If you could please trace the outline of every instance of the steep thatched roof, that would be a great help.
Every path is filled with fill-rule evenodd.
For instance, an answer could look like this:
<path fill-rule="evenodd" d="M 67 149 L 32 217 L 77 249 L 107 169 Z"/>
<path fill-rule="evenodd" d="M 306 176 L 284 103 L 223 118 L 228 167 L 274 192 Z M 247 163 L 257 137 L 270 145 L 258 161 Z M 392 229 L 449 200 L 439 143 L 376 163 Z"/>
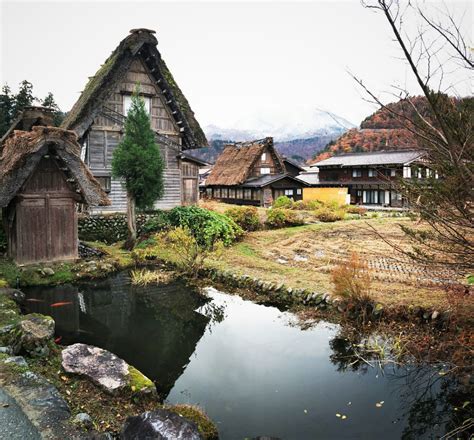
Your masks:
<path fill-rule="evenodd" d="M 268 137 L 264 139 L 242 143 L 228 144 L 218 158 L 210 174 L 206 180 L 206 185 L 241 185 L 247 180 L 254 164 L 260 157 L 263 152 L 269 147 L 276 160 L 280 164 L 281 170 L 286 170 L 281 158 L 274 148 L 273 143 L 273 138 Z"/>
<path fill-rule="evenodd" d="M 92 175 L 80 157 L 81 148 L 77 141 L 76 133 L 53 127 L 36 126 L 30 131 L 16 131 L 4 142 L 2 153 L 0 157 L 0 207 L 6 207 L 36 168 L 42 157 L 46 154 L 54 154 L 63 166 L 67 169 L 66 174 L 74 181 L 76 188 L 84 203 L 94 206 L 110 205 L 110 201 L 98 182 Z"/>
<path fill-rule="evenodd" d="M 93 77 L 89 81 L 78 100 L 68 114 L 62 125 L 66 129 L 75 131 L 81 138 L 97 115 L 106 99 L 123 77 L 134 58 L 137 54 L 141 56 L 162 92 L 167 99 L 167 103 L 171 108 L 174 118 L 181 128 L 185 148 L 197 148 L 208 145 L 205 135 L 196 119 L 192 110 L 186 98 L 178 86 L 157 49 L 157 40 L 154 35 L 155 31 L 144 29 L 132 29 L 130 34 L 121 42 Z"/>
<path fill-rule="evenodd" d="M 0 156 L 1 154 L 2 146 L 4 142 L 10 135 L 13 131 L 18 130 L 29 131 L 34 126 L 48 126 L 53 124 L 54 112 L 55 111 L 50 108 L 39 106 L 27 106 L 22 110 L 14 120 L 7 131 L 0 140 Z"/>

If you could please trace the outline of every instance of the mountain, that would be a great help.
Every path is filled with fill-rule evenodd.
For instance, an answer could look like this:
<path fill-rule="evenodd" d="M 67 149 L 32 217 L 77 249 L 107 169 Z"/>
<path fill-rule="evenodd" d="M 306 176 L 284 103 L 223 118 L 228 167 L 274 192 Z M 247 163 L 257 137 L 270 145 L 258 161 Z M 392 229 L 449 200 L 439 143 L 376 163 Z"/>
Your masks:
<path fill-rule="evenodd" d="M 232 142 L 240 142 L 263 138 L 269 136 L 274 138 L 276 148 L 283 155 L 302 163 L 313 157 L 331 141 L 338 138 L 343 132 L 355 126 L 348 121 L 337 115 L 313 108 L 306 108 L 298 110 L 284 111 L 275 110 L 265 115 L 248 112 L 246 116 L 225 126 L 208 125 L 204 128 L 210 147 L 192 151 L 191 154 L 209 162 L 214 162 L 223 149 L 225 144 Z"/>
<path fill-rule="evenodd" d="M 353 128 L 342 134 L 339 138 L 328 143 L 325 149 L 316 155 L 310 163 L 315 163 L 319 161 L 335 155 L 354 152 L 409 149 L 417 148 L 417 142 L 413 133 L 406 128 L 406 120 L 414 120 L 418 117 L 417 112 L 425 118 L 428 122 L 433 123 L 426 98 L 419 96 L 413 98 L 409 101 L 405 99 L 387 105 L 387 108 L 382 108 L 366 118 L 361 123 L 360 128 Z M 416 110 L 412 107 L 415 106 Z"/>

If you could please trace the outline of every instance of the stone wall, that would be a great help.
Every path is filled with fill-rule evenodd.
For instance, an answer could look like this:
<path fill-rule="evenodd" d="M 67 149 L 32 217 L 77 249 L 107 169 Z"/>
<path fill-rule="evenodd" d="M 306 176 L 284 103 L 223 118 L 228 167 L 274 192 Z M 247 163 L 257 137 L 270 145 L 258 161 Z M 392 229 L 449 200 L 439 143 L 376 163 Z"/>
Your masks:
<path fill-rule="evenodd" d="M 110 244 L 126 239 L 128 233 L 126 215 L 124 214 L 105 214 L 101 215 L 80 215 L 78 222 L 78 229 L 79 239 L 83 241 L 98 241 Z M 137 214 L 137 228 L 139 234 L 143 226 L 147 221 L 156 215 L 152 213 L 150 214 Z"/>

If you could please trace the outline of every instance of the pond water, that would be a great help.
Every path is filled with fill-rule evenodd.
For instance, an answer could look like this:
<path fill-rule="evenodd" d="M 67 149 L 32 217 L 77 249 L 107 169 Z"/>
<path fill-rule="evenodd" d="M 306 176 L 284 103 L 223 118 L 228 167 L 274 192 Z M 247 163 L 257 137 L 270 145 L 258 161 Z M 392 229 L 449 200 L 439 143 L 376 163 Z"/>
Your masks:
<path fill-rule="evenodd" d="M 131 286 L 126 272 L 104 280 L 70 285 L 25 289 L 27 296 L 27 311 L 48 314 L 54 317 L 61 345 L 84 342 L 110 350 L 138 368 L 156 382 L 161 395 L 170 403 L 190 403 L 200 405 L 217 424 L 222 439 L 242 439 L 265 435 L 288 439 L 408 439 L 437 438 L 462 423 L 453 407 L 466 396 L 460 395 L 454 379 L 439 374 L 439 370 L 429 367 L 397 367 L 393 364 L 382 369 L 362 363 L 353 363 L 348 342 L 339 336 L 339 326 L 323 322 L 305 331 L 298 327 L 292 314 L 274 308 L 256 304 L 211 288 L 206 289 L 207 299 L 182 281 L 146 287 Z"/>

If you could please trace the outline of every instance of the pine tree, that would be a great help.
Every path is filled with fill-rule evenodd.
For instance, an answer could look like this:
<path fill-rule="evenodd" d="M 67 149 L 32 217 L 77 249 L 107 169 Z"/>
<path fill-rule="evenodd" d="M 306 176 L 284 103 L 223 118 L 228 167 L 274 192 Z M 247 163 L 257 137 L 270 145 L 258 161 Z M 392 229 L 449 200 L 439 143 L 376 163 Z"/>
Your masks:
<path fill-rule="evenodd" d="M 14 96 L 12 95 L 10 87 L 7 85 L 2 86 L 2 92 L 0 95 L 0 137 L 4 135 L 9 128 L 11 124 L 13 118 Z"/>
<path fill-rule="evenodd" d="M 53 123 L 54 126 L 60 126 L 62 122 L 64 119 L 64 114 L 60 109 L 54 98 L 53 92 L 49 92 L 46 97 L 42 100 L 42 106 L 49 108 L 53 110 L 54 110 Z"/>
<path fill-rule="evenodd" d="M 143 209 L 151 208 L 156 200 L 162 197 L 164 190 L 163 174 L 164 165 L 159 148 L 155 141 L 155 136 L 151 126 L 149 116 L 145 109 L 145 102 L 139 95 L 138 85 L 132 97 L 132 103 L 125 122 L 125 136 L 114 152 L 112 162 L 112 171 L 113 177 L 123 179 L 127 194 L 127 218 L 129 233 L 129 238 L 125 244 L 126 248 L 131 249 L 135 243 L 137 235 L 136 226 L 136 208 Z"/>
<path fill-rule="evenodd" d="M 26 106 L 31 106 L 36 99 L 33 94 L 33 86 L 28 80 L 23 80 L 20 84 L 19 90 L 14 99 L 13 114 L 14 119 Z"/>

